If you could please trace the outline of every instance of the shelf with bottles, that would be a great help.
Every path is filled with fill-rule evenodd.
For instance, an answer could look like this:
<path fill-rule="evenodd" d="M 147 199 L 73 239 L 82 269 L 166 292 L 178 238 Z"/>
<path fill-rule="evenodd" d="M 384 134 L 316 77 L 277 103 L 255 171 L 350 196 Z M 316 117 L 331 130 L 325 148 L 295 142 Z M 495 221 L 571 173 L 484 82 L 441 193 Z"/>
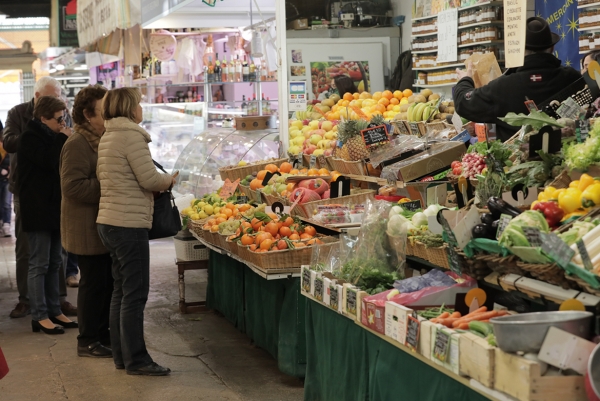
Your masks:
<path fill-rule="evenodd" d="M 600 2 L 598 1 L 578 1 L 578 5 L 577 8 L 579 9 L 583 9 L 591 7 L 600 7 Z"/>

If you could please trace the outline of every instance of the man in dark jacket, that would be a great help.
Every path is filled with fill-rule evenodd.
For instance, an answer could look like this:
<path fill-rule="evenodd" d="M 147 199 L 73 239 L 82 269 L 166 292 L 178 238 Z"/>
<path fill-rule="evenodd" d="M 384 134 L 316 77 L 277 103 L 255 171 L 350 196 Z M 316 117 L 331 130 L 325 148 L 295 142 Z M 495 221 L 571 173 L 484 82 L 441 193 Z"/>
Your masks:
<path fill-rule="evenodd" d="M 18 105 L 9 110 L 2 138 L 4 148 L 10 155 L 10 166 L 9 189 L 14 194 L 15 224 L 15 230 L 16 244 L 15 248 L 16 258 L 16 278 L 19 295 L 19 301 L 14 309 L 10 314 L 10 318 L 17 318 L 24 317 L 30 313 L 27 285 L 29 265 L 29 248 L 26 234 L 22 230 L 18 185 L 17 162 L 16 154 L 20 136 L 25 130 L 28 123 L 33 117 L 34 104 L 40 96 L 53 96 L 60 99 L 61 93 L 61 87 L 58 81 L 51 77 L 43 77 L 36 82 L 34 89 L 34 98 L 29 101 Z M 64 314 L 71 316 L 76 315 L 77 309 L 66 300 L 65 268 L 63 266 L 59 274 L 59 285 L 61 308 Z M 67 127 L 73 126 L 69 116 L 67 120 Z"/>
<path fill-rule="evenodd" d="M 574 68 L 561 66 L 561 61 L 552 54 L 555 44 L 561 39 L 558 35 L 551 32 L 548 24 L 543 18 L 532 17 L 527 20 L 524 66 L 518 68 L 510 69 L 502 76 L 475 90 L 471 67 L 467 71 L 457 70 L 460 79 L 452 91 L 457 114 L 465 118 L 475 122 L 496 124 L 496 137 L 504 142 L 516 133 L 518 127 L 512 126 L 500 121 L 497 117 L 503 117 L 510 112 L 529 114 L 528 109 L 525 105 L 526 97 L 539 104 L 556 94 L 582 77 Z"/>

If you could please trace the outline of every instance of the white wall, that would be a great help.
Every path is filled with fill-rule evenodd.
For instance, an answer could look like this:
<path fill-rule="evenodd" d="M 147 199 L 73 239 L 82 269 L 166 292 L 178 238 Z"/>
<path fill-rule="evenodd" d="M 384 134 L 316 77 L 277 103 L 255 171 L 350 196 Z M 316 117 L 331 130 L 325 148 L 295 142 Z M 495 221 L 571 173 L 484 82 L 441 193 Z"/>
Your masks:
<path fill-rule="evenodd" d="M 402 49 L 401 47 L 402 52 L 410 49 L 412 24 L 412 16 L 413 0 L 391 0 L 392 7 L 394 16 L 405 15 L 405 21 L 402 25 Z"/>

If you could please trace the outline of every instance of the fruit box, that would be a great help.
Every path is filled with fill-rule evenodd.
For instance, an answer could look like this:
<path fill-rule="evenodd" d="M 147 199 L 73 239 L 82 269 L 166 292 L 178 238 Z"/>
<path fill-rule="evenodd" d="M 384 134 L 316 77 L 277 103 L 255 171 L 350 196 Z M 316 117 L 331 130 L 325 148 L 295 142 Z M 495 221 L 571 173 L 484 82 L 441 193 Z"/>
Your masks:
<path fill-rule="evenodd" d="M 497 348 L 495 352 L 494 388 L 522 401 L 588 401 L 585 390 L 584 376 L 542 376 L 540 364 L 514 354 L 506 353 Z"/>
<path fill-rule="evenodd" d="M 494 388 L 494 368 L 496 347 L 490 346 L 487 340 L 471 333 L 464 333 L 459 337 L 460 359 L 460 374 L 471 378 L 481 383 L 489 388 Z"/>
<path fill-rule="evenodd" d="M 395 175 L 399 181 L 408 182 L 436 171 L 449 167 L 453 160 L 459 160 L 466 151 L 465 143 L 459 142 L 446 142 L 442 143 L 433 144 L 428 150 L 389 166 L 385 167 L 382 173 L 382 177 L 388 177 L 387 172 Z"/>
<path fill-rule="evenodd" d="M 442 366 L 456 374 L 459 374 L 460 368 L 460 355 L 462 351 L 459 347 L 459 339 L 462 335 L 452 329 L 447 328 L 441 325 L 434 325 L 431 329 L 431 347 L 430 345 L 431 352 L 431 360 L 436 364 Z M 446 360 L 442 361 L 434 357 L 435 353 L 438 331 L 441 331 L 449 336 L 449 340 Z"/>
<path fill-rule="evenodd" d="M 427 359 L 431 360 L 431 334 L 436 324 L 431 322 L 425 318 L 419 317 L 420 325 L 418 352 Z"/>
<path fill-rule="evenodd" d="M 413 313 L 412 309 L 403 306 L 394 302 L 389 301 L 385 303 L 385 321 L 384 334 L 403 345 L 405 344 L 407 329 L 407 318 Z"/>

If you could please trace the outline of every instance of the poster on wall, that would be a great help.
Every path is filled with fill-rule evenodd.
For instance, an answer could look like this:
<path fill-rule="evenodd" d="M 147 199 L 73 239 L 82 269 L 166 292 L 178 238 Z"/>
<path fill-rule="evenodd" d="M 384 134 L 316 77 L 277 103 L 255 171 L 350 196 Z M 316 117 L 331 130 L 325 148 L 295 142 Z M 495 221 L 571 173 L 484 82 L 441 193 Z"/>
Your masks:
<path fill-rule="evenodd" d="M 506 68 L 510 68 L 523 66 L 524 63 L 525 49 L 527 9 L 527 0 L 510 0 L 506 2 L 505 11 L 504 27 L 505 31 L 505 64 Z"/>
<path fill-rule="evenodd" d="M 370 86 L 369 65 L 369 61 L 337 61 L 335 62 L 311 62 L 310 64 L 312 91 L 315 99 L 324 99 L 328 98 L 330 94 L 337 93 L 334 82 L 334 79 L 339 76 L 348 76 L 353 82 L 358 92 L 369 91 Z"/>
<path fill-rule="evenodd" d="M 418 18 L 427 17 L 431 15 L 431 8 L 432 0 L 415 0 L 413 12 L 413 18 Z"/>
<path fill-rule="evenodd" d="M 560 36 L 559 42 L 554 46 L 554 55 L 562 61 L 562 65 L 574 68 L 580 70 L 580 65 L 579 61 L 580 57 L 579 50 L 579 17 L 578 2 L 568 1 L 564 3 L 548 2 L 544 0 L 535 0 L 535 15 L 546 19 L 552 31 Z"/>
<path fill-rule="evenodd" d="M 290 81 L 288 86 L 289 92 L 289 100 L 288 98 L 289 111 L 302 111 L 306 110 L 307 100 L 307 93 L 306 82 L 302 81 Z"/>
<path fill-rule="evenodd" d="M 59 47 L 79 47 L 77 31 L 77 0 L 58 0 L 59 14 Z"/>
<path fill-rule="evenodd" d="M 306 75 L 306 67 L 304 66 L 291 66 L 290 69 L 290 73 L 292 77 L 305 77 Z"/>

